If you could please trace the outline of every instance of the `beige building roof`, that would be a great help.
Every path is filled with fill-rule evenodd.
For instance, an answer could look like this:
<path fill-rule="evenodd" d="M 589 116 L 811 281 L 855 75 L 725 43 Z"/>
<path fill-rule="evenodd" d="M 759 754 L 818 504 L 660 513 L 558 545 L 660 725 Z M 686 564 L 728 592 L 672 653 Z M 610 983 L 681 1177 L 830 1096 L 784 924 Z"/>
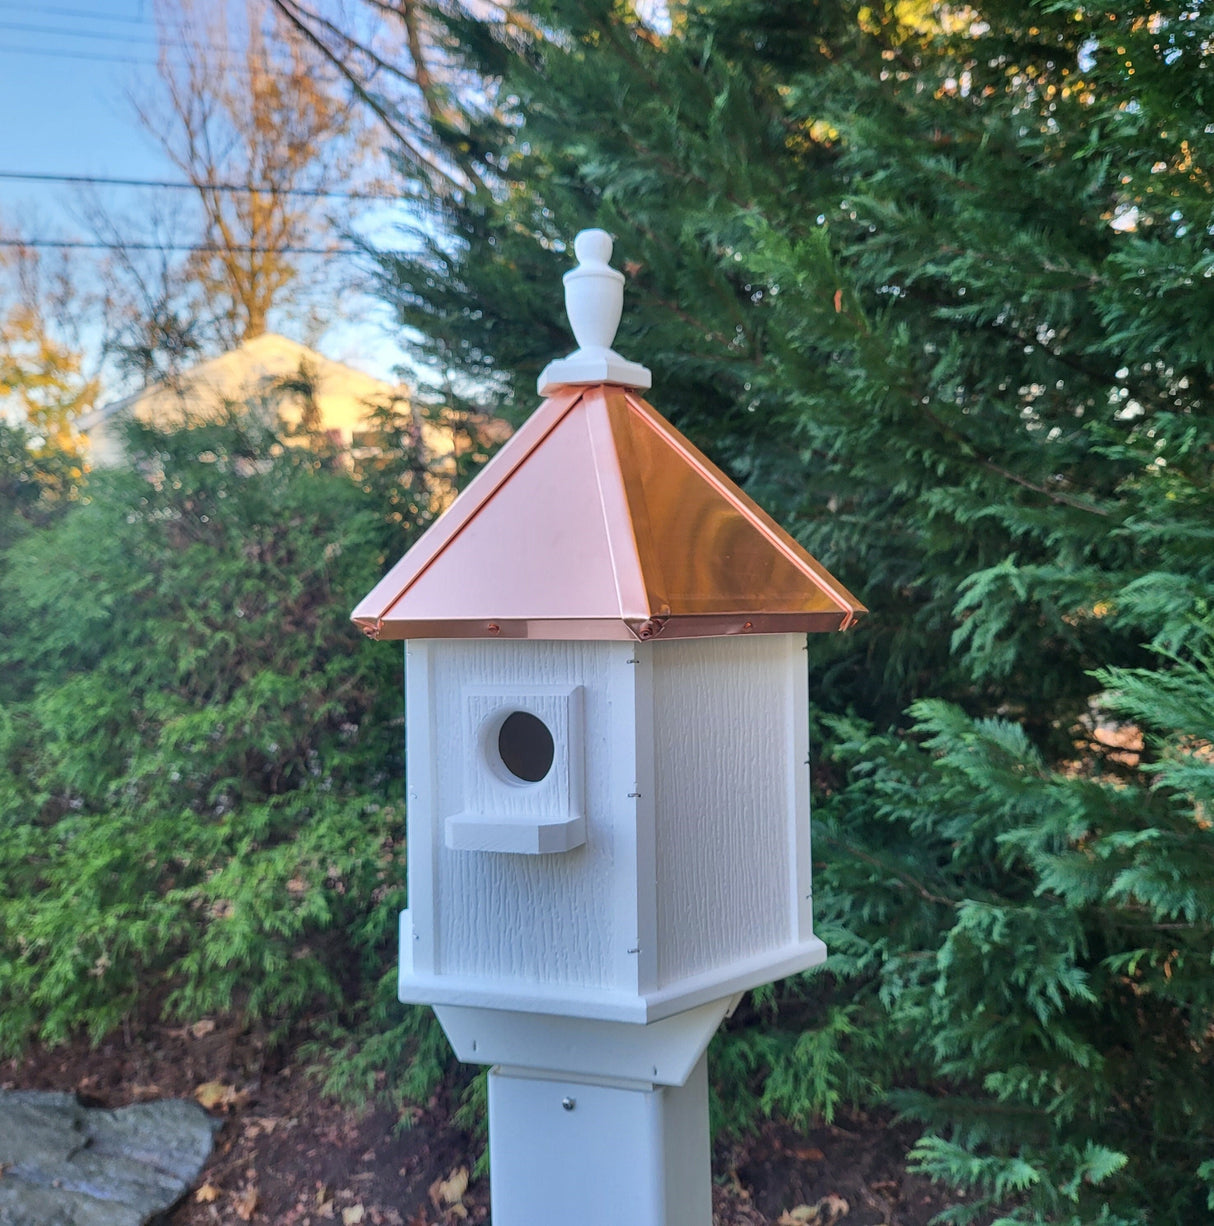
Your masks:
<path fill-rule="evenodd" d="M 320 428 L 330 432 L 335 440 L 349 447 L 366 418 L 368 405 L 402 393 L 402 389 L 327 357 L 304 345 L 273 333 L 266 333 L 242 343 L 234 349 L 190 368 L 172 382 L 162 382 L 101 408 L 83 418 L 76 427 L 88 439 L 91 464 L 96 467 L 122 463 L 120 420 L 126 415 L 161 427 L 205 419 L 228 404 L 267 399 L 288 425 L 297 425 L 303 410 L 303 397 L 296 393 L 281 391 L 281 383 L 306 371 L 312 383 Z M 442 451 L 440 438 L 433 440 L 437 451 Z"/>

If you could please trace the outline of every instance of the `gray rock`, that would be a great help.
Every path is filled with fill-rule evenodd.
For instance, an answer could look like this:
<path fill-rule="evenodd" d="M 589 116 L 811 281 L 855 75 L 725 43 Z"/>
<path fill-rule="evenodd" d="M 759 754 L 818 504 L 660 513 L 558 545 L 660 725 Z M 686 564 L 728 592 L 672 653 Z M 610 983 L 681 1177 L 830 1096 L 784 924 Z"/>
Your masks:
<path fill-rule="evenodd" d="M 161 1100 L 112 1110 L 84 1108 L 72 1094 L 47 1092 L 0 1092 L 0 1226 L 146 1226 L 172 1206 L 198 1177 L 210 1153 L 217 1124 L 197 1104 L 183 1100 Z"/>

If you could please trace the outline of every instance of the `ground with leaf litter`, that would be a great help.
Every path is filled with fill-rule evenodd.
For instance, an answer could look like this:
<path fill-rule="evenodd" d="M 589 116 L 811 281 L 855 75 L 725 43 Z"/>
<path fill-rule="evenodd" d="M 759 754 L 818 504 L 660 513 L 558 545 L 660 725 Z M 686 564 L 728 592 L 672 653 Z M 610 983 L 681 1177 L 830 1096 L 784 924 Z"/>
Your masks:
<path fill-rule="evenodd" d="M 267 1052 L 254 1038 L 208 1019 L 186 1028 L 153 1026 L 109 1039 L 94 1051 L 82 1043 L 0 1063 L 0 1088 L 74 1090 L 86 1104 L 113 1107 L 160 1097 L 193 1097 L 224 1122 L 211 1160 L 197 1185 L 170 1215 L 165 1226 L 208 1226 L 249 1222 L 275 1226 L 478 1226 L 489 1221 L 488 1181 L 469 1178 L 480 1143 L 450 1124 L 451 1103 L 442 1093 L 406 1121 L 384 1110 L 351 1111 L 322 1098 L 307 1071 Z M 952 1201 L 939 1188 L 905 1170 L 905 1154 L 914 1134 L 876 1116 L 852 1118 L 801 1133 L 772 1123 L 747 1141 L 721 1144 L 714 1155 L 714 1226 L 923 1226 Z"/>

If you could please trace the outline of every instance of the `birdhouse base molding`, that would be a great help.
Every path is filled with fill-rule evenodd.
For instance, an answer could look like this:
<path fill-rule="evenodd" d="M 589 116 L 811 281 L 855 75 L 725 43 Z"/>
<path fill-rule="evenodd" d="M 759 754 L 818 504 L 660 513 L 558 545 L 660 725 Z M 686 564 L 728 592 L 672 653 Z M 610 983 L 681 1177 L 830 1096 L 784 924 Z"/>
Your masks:
<path fill-rule="evenodd" d="M 684 1086 L 668 1086 L 556 1077 L 528 1069 L 501 1067 L 491 1070 L 488 1080 L 490 1153 L 492 1162 L 491 1213 L 494 1226 L 547 1226 L 563 1222 L 594 1226 L 712 1226 L 711 1173 L 706 1057 L 700 1056 Z"/>
<path fill-rule="evenodd" d="M 647 1020 L 652 1022 L 695 1007 L 708 1001 L 737 993 L 802 972 L 825 962 L 828 952 L 822 941 L 814 936 L 805 941 L 779 949 L 764 951 L 761 955 L 733 962 L 705 974 L 681 979 L 671 985 L 644 993 Z"/>
<path fill-rule="evenodd" d="M 400 912 L 399 932 L 398 999 L 403 1003 L 455 1006 L 646 1025 L 731 997 L 746 990 L 810 969 L 826 961 L 827 947 L 816 937 L 753 957 L 737 960 L 703 975 L 684 978 L 672 984 L 643 993 L 569 985 L 514 981 L 505 985 L 479 977 L 421 973 L 415 969 L 413 955 L 416 939 L 410 909 Z"/>
<path fill-rule="evenodd" d="M 649 1019 L 644 998 L 629 993 L 563 985 L 523 984 L 498 987 L 482 979 L 462 978 L 446 975 L 409 974 L 402 969 L 398 977 L 398 998 L 402 1003 L 465 1006 L 524 1013 L 540 1013 L 557 1017 L 585 1018 L 644 1025 Z"/>
<path fill-rule="evenodd" d="M 647 1026 L 597 1020 L 454 1006 L 435 1006 L 436 1015 L 458 1058 L 463 1062 L 518 1067 L 569 1077 L 595 1077 L 676 1086 L 685 1084 L 715 1031 L 742 998 L 739 994 L 679 1014 Z"/>

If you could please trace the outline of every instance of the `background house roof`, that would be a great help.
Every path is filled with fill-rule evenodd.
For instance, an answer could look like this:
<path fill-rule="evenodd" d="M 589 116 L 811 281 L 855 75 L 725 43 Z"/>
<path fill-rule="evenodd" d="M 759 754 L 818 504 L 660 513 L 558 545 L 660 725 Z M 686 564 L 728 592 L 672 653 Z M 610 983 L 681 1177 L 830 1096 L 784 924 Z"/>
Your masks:
<path fill-rule="evenodd" d="M 126 410 L 134 409 L 137 414 L 180 411 L 184 402 L 192 409 L 201 404 L 239 401 L 270 389 L 277 382 L 298 373 L 302 363 L 315 379 L 318 398 L 352 398 L 361 401 L 397 391 L 392 385 L 325 356 L 310 347 L 275 333 L 263 333 L 216 357 L 202 361 L 182 372 L 176 379 L 160 381 L 140 391 L 100 407 L 79 422 L 82 433 Z"/>
<path fill-rule="evenodd" d="M 77 428 L 89 441 L 91 463 L 96 466 L 120 462 L 122 451 L 118 420 L 129 415 L 165 428 L 201 420 L 222 411 L 225 405 L 249 403 L 263 398 L 289 425 L 298 423 L 306 399 L 297 391 L 284 390 L 284 381 L 296 379 L 305 373 L 310 383 L 319 426 L 349 446 L 355 432 L 363 428 L 369 404 L 405 394 L 404 389 L 373 377 L 276 333 L 264 333 L 186 370 L 172 380 L 165 380 L 98 408 L 78 421 Z"/>

